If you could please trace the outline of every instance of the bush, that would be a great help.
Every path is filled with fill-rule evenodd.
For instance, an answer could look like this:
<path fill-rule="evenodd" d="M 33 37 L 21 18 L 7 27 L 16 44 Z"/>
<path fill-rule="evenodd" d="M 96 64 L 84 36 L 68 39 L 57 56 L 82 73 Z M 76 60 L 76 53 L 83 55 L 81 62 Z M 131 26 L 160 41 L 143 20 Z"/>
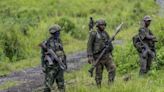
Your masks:
<path fill-rule="evenodd" d="M 62 27 L 62 31 L 63 30 L 67 33 L 72 33 L 73 31 L 74 29 L 75 31 L 75 25 L 69 18 L 65 17 L 61 18 L 58 22 L 58 24 Z"/>
<path fill-rule="evenodd" d="M 64 17 L 60 19 L 59 18 L 58 24 L 63 28 L 61 29 L 65 31 L 64 32 L 68 33 L 73 37 L 79 40 L 83 40 L 86 39 L 86 35 L 84 31 L 78 29 L 80 28 L 74 25 L 76 24 L 69 19 L 69 18 Z"/>
<path fill-rule="evenodd" d="M 3 29 L 6 31 L 2 31 L 0 37 L 2 43 L 1 43 L 3 50 L 3 54 L 9 58 L 11 60 L 9 61 L 14 61 L 19 60 L 25 58 L 25 55 L 26 51 L 24 49 L 26 48 L 25 43 L 23 40 L 23 38 L 22 33 L 18 30 L 20 30 L 20 27 L 17 25 L 13 25 L 13 26 L 8 28 L 6 27 L 8 29 Z"/>
<path fill-rule="evenodd" d="M 116 47 L 117 49 L 114 50 L 114 60 L 116 64 L 118 72 L 122 74 L 128 73 L 129 72 L 137 68 L 138 66 L 138 58 L 137 60 L 138 56 L 138 55 L 135 48 L 134 48 L 132 44 L 127 44 L 122 47 L 120 46 Z"/>
<path fill-rule="evenodd" d="M 162 49 L 157 50 L 157 54 L 155 60 L 156 65 L 157 64 L 155 67 L 157 69 L 161 69 L 164 65 L 164 47 L 160 48 Z"/>
<path fill-rule="evenodd" d="M 71 35 L 75 38 L 79 40 L 85 40 L 87 36 L 85 32 L 81 30 L 80 30 L 77 29 L 73 31 Z"/>

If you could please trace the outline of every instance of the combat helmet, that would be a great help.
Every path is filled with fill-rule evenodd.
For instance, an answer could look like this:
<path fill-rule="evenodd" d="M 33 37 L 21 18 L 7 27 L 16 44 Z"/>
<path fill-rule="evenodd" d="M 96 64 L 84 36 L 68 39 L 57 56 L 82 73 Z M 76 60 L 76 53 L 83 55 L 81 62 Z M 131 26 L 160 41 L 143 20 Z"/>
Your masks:
<path fill-rule="evenodd" d="M 106 27 L 106 23 L 104 19 L 100 19 L 96 21 L 96 27 L 100 25 L 105 25 Z"/>
<path fill-rule="evenodd" d="M 144 16 L 143 20 L 146 21 L 151 21 L 152 20 L 150 16 L 149 15 L 145 15 L 147 16 Z"/>
<path fill-rule="evenodd" d="M 61 29 L 62 28 L 58 25 L 56 24 L 54 25 L 49 28 L 49 32 L 51 33 L 55 33 L 56 31 L 60 31 Z"/>

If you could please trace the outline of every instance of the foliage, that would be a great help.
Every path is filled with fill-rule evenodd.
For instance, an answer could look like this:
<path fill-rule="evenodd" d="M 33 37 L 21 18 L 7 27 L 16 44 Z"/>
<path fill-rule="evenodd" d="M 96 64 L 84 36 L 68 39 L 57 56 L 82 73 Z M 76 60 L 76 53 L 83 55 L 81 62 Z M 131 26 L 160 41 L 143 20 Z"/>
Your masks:
<path fill-rule="evenodd" d="M 151 71 L 148 75 L 142 76 L 138 76 L 138 72 L 133 72 L 135 71 L 130 72 L 125 75 L 120 75 L 118 72 L 116 75 L 116 79 L 114 83 L 110 85 L 108 85 L 108 76 L 106 71 L 104 72 L 103 77 L 102 84 L 101 88 L 97 88 L 96 86 L 95 79 L 90 77 L 87 72 L 87 69 L 89 69 L 89 67 L 88 65 L 84 65 L 86 66 L 77 71 L 75 71 L 72 73 L 66 73 L 65 78 L 66 83 L 67 85 L 66 90 L 69 92 L 142 92 L 144 89 L 144 92 L 163 92 L 164 90 L 163 86 L 162 86 L 164 82 L 164 78 L 160 78 L 158 77 L 163 76 L 163 70 L 157 71 Z M 130 77 L 129 81 L 125 81 L 123 80 L 125 76 L 129 75 L 127 76 L 131 76 Z M 80 78 L 79 76 L 80 74 Z"/>

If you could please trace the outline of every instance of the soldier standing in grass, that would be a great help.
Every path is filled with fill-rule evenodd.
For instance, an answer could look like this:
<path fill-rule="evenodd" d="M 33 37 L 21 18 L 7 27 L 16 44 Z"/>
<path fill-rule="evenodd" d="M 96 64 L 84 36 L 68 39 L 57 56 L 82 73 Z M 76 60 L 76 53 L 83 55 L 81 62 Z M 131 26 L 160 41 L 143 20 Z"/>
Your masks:
<path fill-rule="evenodd" d="M 105 46 L 106 45 L 106 41 L 110 39 L 109 35 L 108 34 L 105 30 L 106 24 L 105 20 L 102 19 L 98 19 L 100 20 L 96 21 L 96 25 L 97 29 L 96 31 L 91 31 L 90 34 L 87 46 L 88 62 L 89 64 L 93 64 L 94 62 L 99 56 L 101 52 Z M 114 62 L 113 64 L 112 54 L 113 46 L 111 42 L 109 45 L 109 47 L 108 52 L 107 50 L 105 54 L 104 54 L 100 60 L 100 62 L 96 67 L 96 74 L 95 78 L 97 86 L 100 87 L 101 87 L 102 75 L 104 67 L 105 66 L 106 70 L 107 68 L 108 74 L 108 83 L 110 83 L 114 81 L 115 77 L 115 72 L 116 68 Z"/>
<path fill-rule="evenodd" d="M 152 61 L 156 54 L 155 46 L 156 38 L 153 34 L 149 28 L 148 28 L 151 22 L 151 17 L 149 16 L 145 16 L 142 21 L 142 26 L 139 30 L 139 34 L 133 37 L 133 41 L 134 45 L 139 53 L 140 61 L 140 75 L 146 74 L 150 69 L 150 67 L 152 63 Z"/>
<path fill-rule="evenodd" d="M 48 51 L 48 49 L 52 49 L 52 50 L 55 54 L 56 55 L 57 55 L 60 60 L 61 58 L 61 60 L 65 66 L 65 68 L 67 68 L 66 61 L 66 56 L 63 49 L 63 45 L 62 44 L 59 35 L 60 37 L 60 33 L 61 27 L 59 25 L 56 25 L 52 26 L 49 30 L 49 31 L 51 35 L 52 36 L 42 43 L 42 60 L 41 58 L 42 62 L 43 71 L 45 74 L 45 79 L 44 86 L 45 84 L 44 92 L 51 92 L 53 84 L 54 84 L 54 81 L 56 81 L 59 91 L 60 92 L 65 92 L 64 77 L 64 69 L 60 67 L 59 63 L 55 61 L 57 60 L 54 58 L 53 57 Z"/>

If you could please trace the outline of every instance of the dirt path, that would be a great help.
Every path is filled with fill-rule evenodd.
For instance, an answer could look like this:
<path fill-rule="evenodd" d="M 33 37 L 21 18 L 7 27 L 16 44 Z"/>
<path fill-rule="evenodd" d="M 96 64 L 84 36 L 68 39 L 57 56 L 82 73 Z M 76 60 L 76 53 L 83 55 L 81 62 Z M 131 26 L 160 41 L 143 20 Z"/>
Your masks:
<path fill-rule="evenodd" d="M 0 79 L 0 85 L 1 85 L 8 81 L 17 81 L 18 83 L 18 85 L 7 89 L 5 90 L 1 90 L 0 92 L 33 92 L 31 91 L 35 90 L 40 87 L 43 86 L 44 75 L 41 70 L 41 67 L 39 66 L 35 68 L 31 68 L 16 72 L 12 73 L 9 75 L 3 78 L 2 76 Z M 81 66 L 84 65 L 86 56 L 86 52 L 80 52 L 78 53 L 77 53 L 69 55 L 68 56 L 67 60 L 68 64 L 68 70 L 65 72 L 69 72 L 73 70 L 80 69 Z"/>
<path fill-rule="evenodd" d="M 25 69 L 25 70 L 14 72 L 9 75 L 4 77 L 0 77 L 0 85 L 2 85 L 6 83 L 7 82 L 13 81 L 17 83 L 18 84 L 14 86 L 4 90 L 0 90 L 0 92 L 34 92 L 32 91 L 37 92 L 39 91 L 37 90 L 43 87 L 44 75 L 44 73 L 42 73 L 42 70 L 40 66 L 37 66 L 39 67 Z M 80 69 L 86 62 L 87 64 L 86 59 L 87 55 L 85 51 L 83 51 L 81 52 L 75 53 L 67 56 L 68 68 L 66 72 L 71 72 L 71 71 Z M 116 43 L 117 45 L 125 43 L 122 41 L 124 40 L 116 40 L 112 43 L 115 45 Z"/>

